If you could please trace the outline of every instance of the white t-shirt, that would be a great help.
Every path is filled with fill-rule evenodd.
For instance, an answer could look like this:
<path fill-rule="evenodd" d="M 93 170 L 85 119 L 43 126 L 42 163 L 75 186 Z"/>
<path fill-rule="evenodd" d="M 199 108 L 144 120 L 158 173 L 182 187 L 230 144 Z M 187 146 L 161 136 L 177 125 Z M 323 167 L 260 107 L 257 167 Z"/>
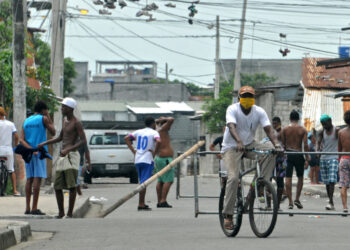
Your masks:
<path fill-rule="evenodd" d="M 11 122 L 7 120 L 0 120 L 0 153 L 4 154 L 8 154 L 9 152 L 7 151 L 11 151 L 12 153 L 12 139 L 13 133 L 16 133 L 17 131 L 15 126 L 14 123 Z"/>
<path fill-rule="evenodd" d="M 247 145 L 253 142 L 255 136 L 256 130 L 259 124 L 263 127 L 269 126 L 271 124 L 265 110 L 258 106 L 254 105 L 251 109 L 250 113 L 247 115 L 244 114 L 240 106 L 240 103 L 234 103 L 227 108 L 226 115 L 226 124 L 232 123 L 236 124 L 236 130 L 239 137 L 242 141 L 243 145 Z M 224 152 L 228 150 L 237 146 L 236 142 L 230 133 L 228 127 L 226 127 L 223 140 L 222 147 L 222 151 Z"/>
<path fill-rule="evenodd" d="M 135 164 L 138 163 L 143 163 L 152 164 L 153 160 L 152 150 L 153 152 L 155 148 L 156 140 L 160 140 L 160 136 L 159 134 L 156 130 L 146 127 L 146 128 L 135 131 L 129 135 L 132 140 L 136 140 L 136 147 Z"/>

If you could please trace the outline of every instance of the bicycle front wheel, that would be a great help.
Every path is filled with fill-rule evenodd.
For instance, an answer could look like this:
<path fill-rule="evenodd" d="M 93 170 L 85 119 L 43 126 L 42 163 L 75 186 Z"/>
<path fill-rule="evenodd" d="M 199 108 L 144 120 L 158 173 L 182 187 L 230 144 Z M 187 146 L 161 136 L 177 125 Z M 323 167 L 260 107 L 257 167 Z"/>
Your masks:
<path fill-rule="evenodd" d="M 272 232 L 275 226 L 277 220 L 278 208 L 278 201 L 276 193 L 272 183 L 262 178 L 256 181 L 256 188 L 251 189 L 252 195 L 250 199 L 249 216 L 250 224 L 253 231 L 257 237 L 268 237 Z"/>
<path fill-rule="evenodd" d="M 236 202 L 233 213 L 233 219 L 234 225 L 233 230 L 229 230 L 225 228 L 224 223 L 224 216 L 222 212 L 224 206 L 225 190 L 226 186 L 224 185 L 221 190 L 219 202 L 219 218 L 221 227 L 225 235 L 229 237 L 233 237 L 237 235 L 240 229 L 242 223 L 243 209 L 243 204 L 241 188 L 239 187 L 238 186 L 237 193 L 237 197 Z"/>

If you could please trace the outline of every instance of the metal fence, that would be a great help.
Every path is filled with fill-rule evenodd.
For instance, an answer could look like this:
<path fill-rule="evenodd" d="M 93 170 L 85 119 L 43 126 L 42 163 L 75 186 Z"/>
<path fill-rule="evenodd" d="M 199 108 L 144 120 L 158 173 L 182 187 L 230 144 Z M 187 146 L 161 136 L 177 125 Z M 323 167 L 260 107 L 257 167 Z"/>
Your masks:
<path fill-rule="evenodd" d="M 216 215 L 220 213 L 217 211 L 203 211 L 199 210 L 199 198 L 214 198 L 218 199 L 220 197 L 218 196 L 199 195 L 198 189 L 198 161 L 199 163 L 198 157 L 199 155 L 218 154 L 222 153 L 219 151 L 200 151 L 202 152 L 197 152 L 193 154 L 194 159 L 193 166 L 194 191 L 193 195 L 181 195 L 181 188 L 180 163 L 177 164 L 177 171 L 176 194 L 176 199 L 183 198 L 194 198 L 194 214 L 197 219 L 199 214 L 211 214 Z M 305 211 L 279 211 L 278 214 L 283 215 L 290 215 L 288 216 L 297 215 L 308 215 L 321 216 L 319 215 L 326 216 L 336 216 L 345 215 L 345 212 L 327 212 Z M 302 154 L 315 155 L 328 155 L 349 156 L 350 152 L 301 152 L 287 151 L 283 154 L 290 155 L 298 155 Z M 183 152 L 177 152 L 178 156 Z M 350 213 L 346 214 L 350 216 Z"/>

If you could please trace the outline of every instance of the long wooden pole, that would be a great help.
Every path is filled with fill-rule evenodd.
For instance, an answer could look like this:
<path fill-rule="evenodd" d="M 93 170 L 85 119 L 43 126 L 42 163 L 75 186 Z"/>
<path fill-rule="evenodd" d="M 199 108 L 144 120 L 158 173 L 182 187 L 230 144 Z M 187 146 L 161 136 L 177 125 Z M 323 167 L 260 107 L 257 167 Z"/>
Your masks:
<path fill-rule="evenodd" d="M 96 215 L 101 218 L 106 216 L 113 211 L 123 204 L 128 200 L 144 189 L 153 182 L 159 177 L 161 176 L 169 170 L 186 157 L 194 153 L 197 149 L 203 145 L 204 145 L 205 141 L 199 141 L 198 143 L 193 146 L 187 151 L 175 159 L 164 168 L 160 171 L 155 174 L 144 182 L 131 192 L 129 193 L 105 210 L 101 211 L 99 215 Z"/>

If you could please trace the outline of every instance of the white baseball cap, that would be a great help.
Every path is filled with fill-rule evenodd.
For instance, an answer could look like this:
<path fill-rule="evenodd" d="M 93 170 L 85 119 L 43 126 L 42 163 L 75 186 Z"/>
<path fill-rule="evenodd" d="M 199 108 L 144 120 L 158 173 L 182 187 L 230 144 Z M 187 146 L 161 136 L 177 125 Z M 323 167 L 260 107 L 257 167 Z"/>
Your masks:
<path fill-rule="evenodd" d="M 77 103 L 76 102 L 73 98 L 67 97 L 66 98 L 65 97 L 61 103 L 62 104 L 63 104 L 73 109 L 75 108 Z"/>

